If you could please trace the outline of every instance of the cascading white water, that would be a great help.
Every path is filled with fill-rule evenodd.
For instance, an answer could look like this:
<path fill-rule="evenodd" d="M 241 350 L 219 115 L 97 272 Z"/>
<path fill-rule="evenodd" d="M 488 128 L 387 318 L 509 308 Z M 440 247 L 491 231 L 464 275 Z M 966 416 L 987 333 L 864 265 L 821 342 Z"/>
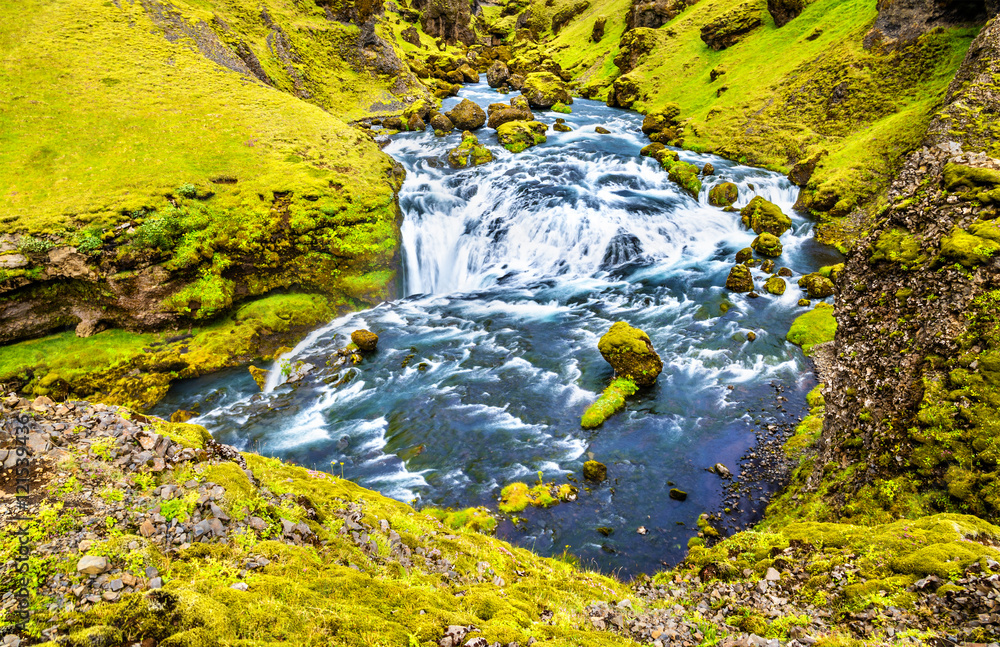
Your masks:
<path fill-rule="evenodd" d="M 444 506 L 493 505 L 497 488 L 517 479 L 566 479 L 590 452 L 609 464 L 619 482 L 613 497 L 595 489 L 593 505 L 545 510 L 546 533 L 510 537 L 548 553 L 572 543 L 575 552 L 609 568 L 642 569 L 680 551 L 698 514 L 719 504 L 719 482 L 703 469 L 720 460 L 733 466 L 753 440 L 748 413 L 775 381 L 803 390 L 809 385 L 801 353 L 783 341 L 800 295 L 794 279 L 837 257 L 812 242 L 810 222 L 792 212 L 796 189 L 780 175 L 681 150 L 682 160 L 716 166 L 697 200 L 683 193 L 652 160 L 637 155 L 644 143 L 638 115 L 579 100 L 566 120 L 574 132 L 549 134 L 549 142 L 515 155 L 498 147 L 489 129 L 477 131 L 497 160 L 471 169 L 451 170 L 444 160 L 460 135 L 438 138 L 428 132 L 398 135 L 385 150 L 407 167 L 407 178 L 400 195 L 407 298 L 342 317 L 314 332 L 274 364 L 262 394 L 245 373 L 205 386 L 214 404 L 199 419 L 220 440 L 329 470 L 331 461 L 351 479 L 402 500 L 418 499 Z M 755 235 L 742 228 L 738 215 L 707 204 L 708 188 L 725 180 L 739 185 L 739 205 L 759 194 L 793 216 L 793 230 L 781 236 L 785 251 L 777 261 L 794 271 L 785 295 L 746 299 L 723 288 L 736 251 L 748 246 Z M 656 385 L 631 399 L 627 408 L 594 433 L 580 430 L 580 415 L 612 376 L 596 348 L 599 337 L 617 319 L 646 329 L 666 366 Z M 379 333 L 379 351 L 354 368 L 327 367 L 330 356 L 359 327 Z M 655 531 L 644 539 L 618 537 L 631 556 L 608 557 L 590 530 L 636 517 Z M 668 479 L 683 484 L 690 494 L 686 506 L 666 505 L 657 494 Z M 282 363 L 303 361 L 317 367 L 294 385 L 286 384 Z M 480 85 L 462 93 L 485 106 L 498 96 Z M 191 407 L 180 395 L 163 408 Z M 595 125 L 606 126 L 613 135 L 597 135 Z M 757 342 L 746 343 L 747 330 L 757 331 Z M 753 269 L 758 286 L 769 275 Z"/>

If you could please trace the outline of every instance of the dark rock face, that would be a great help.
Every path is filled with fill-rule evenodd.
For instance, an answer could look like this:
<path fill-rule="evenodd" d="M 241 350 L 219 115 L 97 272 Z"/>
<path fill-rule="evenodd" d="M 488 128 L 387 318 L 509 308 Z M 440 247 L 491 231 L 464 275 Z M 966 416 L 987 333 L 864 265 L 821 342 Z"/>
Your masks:
<path fill-rule="evenodd" d="M 879 0 L 877 4 L 878 16 L 873 27 L 865 37 L 864 44 L 866 48 L 877 47 L 891 49 L 915 40 L 925 33 L 937 27 L 945 28 L 967 24 L 981 24 L 989 17 L 997 14 L 999 4 L 994 0 Z"/>
<path fill-rule="evenodd" d="M 681 13 L 684 9 L 695 4 L 698 0 L 634 0 L 626 16 L 626 29 L 630 30 L 639 27 L 645 27 L 655 29 L 665 24 Z"/>
<path fill-rule="evenodd" d="M 782 27 L 800 14 L 806 6 L 805 0 L 768 0 L 767 5 L 768 11 L 774 20 L 776 27 Z"/>
<path fill-rule="evenodd" d="M 606 21 L 606 17 L 602 16 L 595 20 L 592 31 L 591 38 L 592 42 L 599 42 L 603 38 L 605 30 Z"/>
<path fill-rule="evenodd" d="M 623 232 L 619 232 L 612 238 L 607 247 L 599 268 L 605 270 L 610 269 L 635 259 L 642 255 L 642 248 L 641 241 L 634 235 Z"/>
<path fill-rule="evenodd" d="M 461 42 L 466 45 L 472 45 L 475 41 L 475 33 L 471 25 L 472 17 L 470 3 L 464 0 L 424 0 L 420 3 L 414 2 L 414 7 L 422 11 L 421 25 L 427 34 L 441 39 L 450 44 Z"/>
<path fill-rule="evenodd" d="M 551 23 L 552 32 L 556 34 L 569 22 L 587 10 L 590 6 L 589 0 L 579 0 L 572 4 L 562 8 L 553 15 Z"/>
<path fill-rule="evenodd" d="M 422 46 L 418 32 L 414 26 L 410 26 L 410 27 L 401 31 L 401 38 L 406 42 L 418 47 Z"/>
<path fill-rule="evenodd" d="M 733 46 L 748 34 L 762 25 L 763 23 L 759 7 L 753 3 L 747 3 L 731 10 L 702 27 L 700 31 L 701 39 L 712 49 L 718 51 Z"/>
<path fill-rule="evenodd" d="M 978 125 L 982 116 L 1000 113 L 1000 94 L 984 79 L 1000 69 L 1000 22 L 994 21 L 977 36 L 949 92 L 946 104 L 931 123 L 925 147 L 911 153 L 887 194 L 891 207 L 875 230 L 857 245 L 842 270 L 835 314 L 838 325 L 831 374 L 825 390 L 826 416 L 814 469 L 796 484 L 799 493 L 809 493 L 821 481 L 824 464 L 859 466 L 828 500 L 835 515 L 876 479 L 893 479 L 901 488 L 899 496 L 876 504 L 893 513 L 909 500 L 904 488 L 919 479 L 921 493 L 935 493 L 935 509 L 969 511 L 995 522 L 1000 516 L 1000 500 L 990 486 L 1000 475 L 992 448 L 1000 383 L 1000 337 L 997 333 L 997 300 L 1000 296 L 1000 234 L 996 220 L 1000 212 L 1000 151 L 994 126 Z"/>

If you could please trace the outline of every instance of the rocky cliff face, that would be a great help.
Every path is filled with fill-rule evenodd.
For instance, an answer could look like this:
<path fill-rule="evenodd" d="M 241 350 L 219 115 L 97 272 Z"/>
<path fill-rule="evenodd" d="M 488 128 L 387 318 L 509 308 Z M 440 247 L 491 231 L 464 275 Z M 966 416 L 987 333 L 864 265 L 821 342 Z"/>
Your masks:
<path fill-rule="evenodd" d="M 928 510 L 963 510 L 994 519 L 1000 514 L 1000 492 L 996 487 L 1000 457 L 996 409 L 1000 402 L 1000 260 L 1000 166 L 993 116 L 1000 110 L 1000 90 L 995 81 L 1000 64 L 1000 21 L 992 20 L 977 37 L 949 90 L 945 106 L 931 124 L 925 145 L 908 156 L 873 230 L 857 244 L 837 284 L 835 361 L 825 390 L 826 418 L 815 461 L 799 474 L 799 494 L 821 494 L 829 506 L 824 516 L 873 519 L 916 514 Z"/>

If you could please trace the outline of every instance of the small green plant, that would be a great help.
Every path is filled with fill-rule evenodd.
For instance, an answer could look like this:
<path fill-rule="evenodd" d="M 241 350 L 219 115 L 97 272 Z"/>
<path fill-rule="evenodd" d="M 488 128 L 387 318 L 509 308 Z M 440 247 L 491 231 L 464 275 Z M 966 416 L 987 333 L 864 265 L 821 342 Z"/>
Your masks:
<path fill-rule="evenodd" d="M 102 438 L 91 444 L 91 453 L 95 456 L 106 461 L 111 460 L 111 450 L 115 443 L 114 438 Z"/>
<path fill-rule="evenodd" d="M 133 473 L 131 477 L 133 484 L 143 492 L 150 490 L 156 483 L 156 479 L 152 474 L 143 472 Z"/>
<path fill-rule="evenodd" d="M 21 252 L 29 254 L 37 254 L 44 253 L 54 248 L 55 244 L 46 239 L 38 238 L 28 235 L 21 237 L 18 243 L 18 247 Z"/>
<path fill-rule="evenodd" d="M 196 197 L 197 193 L 197 188 L 192 183 L 186 183 L 181 185 L 177 188 L 177 192 L 178 196 L 185 198 L 192 198 Z"/>

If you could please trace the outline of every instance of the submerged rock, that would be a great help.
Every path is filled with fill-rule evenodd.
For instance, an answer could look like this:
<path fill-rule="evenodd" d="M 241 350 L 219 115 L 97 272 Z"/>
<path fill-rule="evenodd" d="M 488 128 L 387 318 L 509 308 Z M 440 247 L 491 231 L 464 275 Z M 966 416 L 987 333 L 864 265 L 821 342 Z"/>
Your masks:
<path fill-rule="evenodd" d="M 589 460 L 584 463 L 583 470 L 583 475 L 585 480 L 596 482 L 601 482 L 605 480 L 607 475 L 607 469 L 604 464 L 593 460 Z"/>
<path fill-rule="evenodd" d="M 603 357 L 614 368 L 616 376 L 629 378 L 638 386 L 652 385 L 663 368 L 663 362 L 653 348 L 649 337 L 645 332 L 623 321 L 619 321 L 612 325 L 608 332 L 601 337 L 598 347 Z"/>
<path fill-rule="evenodd" d="M 366 329 L 360 329 L 351 333 L 351 341 L 357 346 L 359 350 L 369 352 L 376 350 L 378 341 L 378 335 Z"/>
<path fill-rule="evenodd" d="M 485 111 L 477 104 L 467 99 L 463 99 L 456 107 L 446 113 L 447 117 L 454 125 L 457 128 L 470 131 L 480 128 L 486 123 L 487 117 Z"/>
<path fill-rule="evenodd" d="M 679 501 L 685 501 L 687 497 L 687 492 L 684 491 L 677 488 L 671 488 L 669 491 L 670 498 Z"/>
<path fill-rule="evenodd" d="M 752 275 L 749 269 L 744 265 L 740 264 L 735 266 L 731 269 L 726 282 L 726 288 L 732 291 L 743 293 L 752 291 L 754 287 Z"/>
<path fill-rule="evenodd" d="M 715 186 L 709 191 L 709 203 L 715 206 L 723 207 L 732 205 L 738 200 L 738 189 L 737 185 L 731 182 L 726 182 Z"/>

